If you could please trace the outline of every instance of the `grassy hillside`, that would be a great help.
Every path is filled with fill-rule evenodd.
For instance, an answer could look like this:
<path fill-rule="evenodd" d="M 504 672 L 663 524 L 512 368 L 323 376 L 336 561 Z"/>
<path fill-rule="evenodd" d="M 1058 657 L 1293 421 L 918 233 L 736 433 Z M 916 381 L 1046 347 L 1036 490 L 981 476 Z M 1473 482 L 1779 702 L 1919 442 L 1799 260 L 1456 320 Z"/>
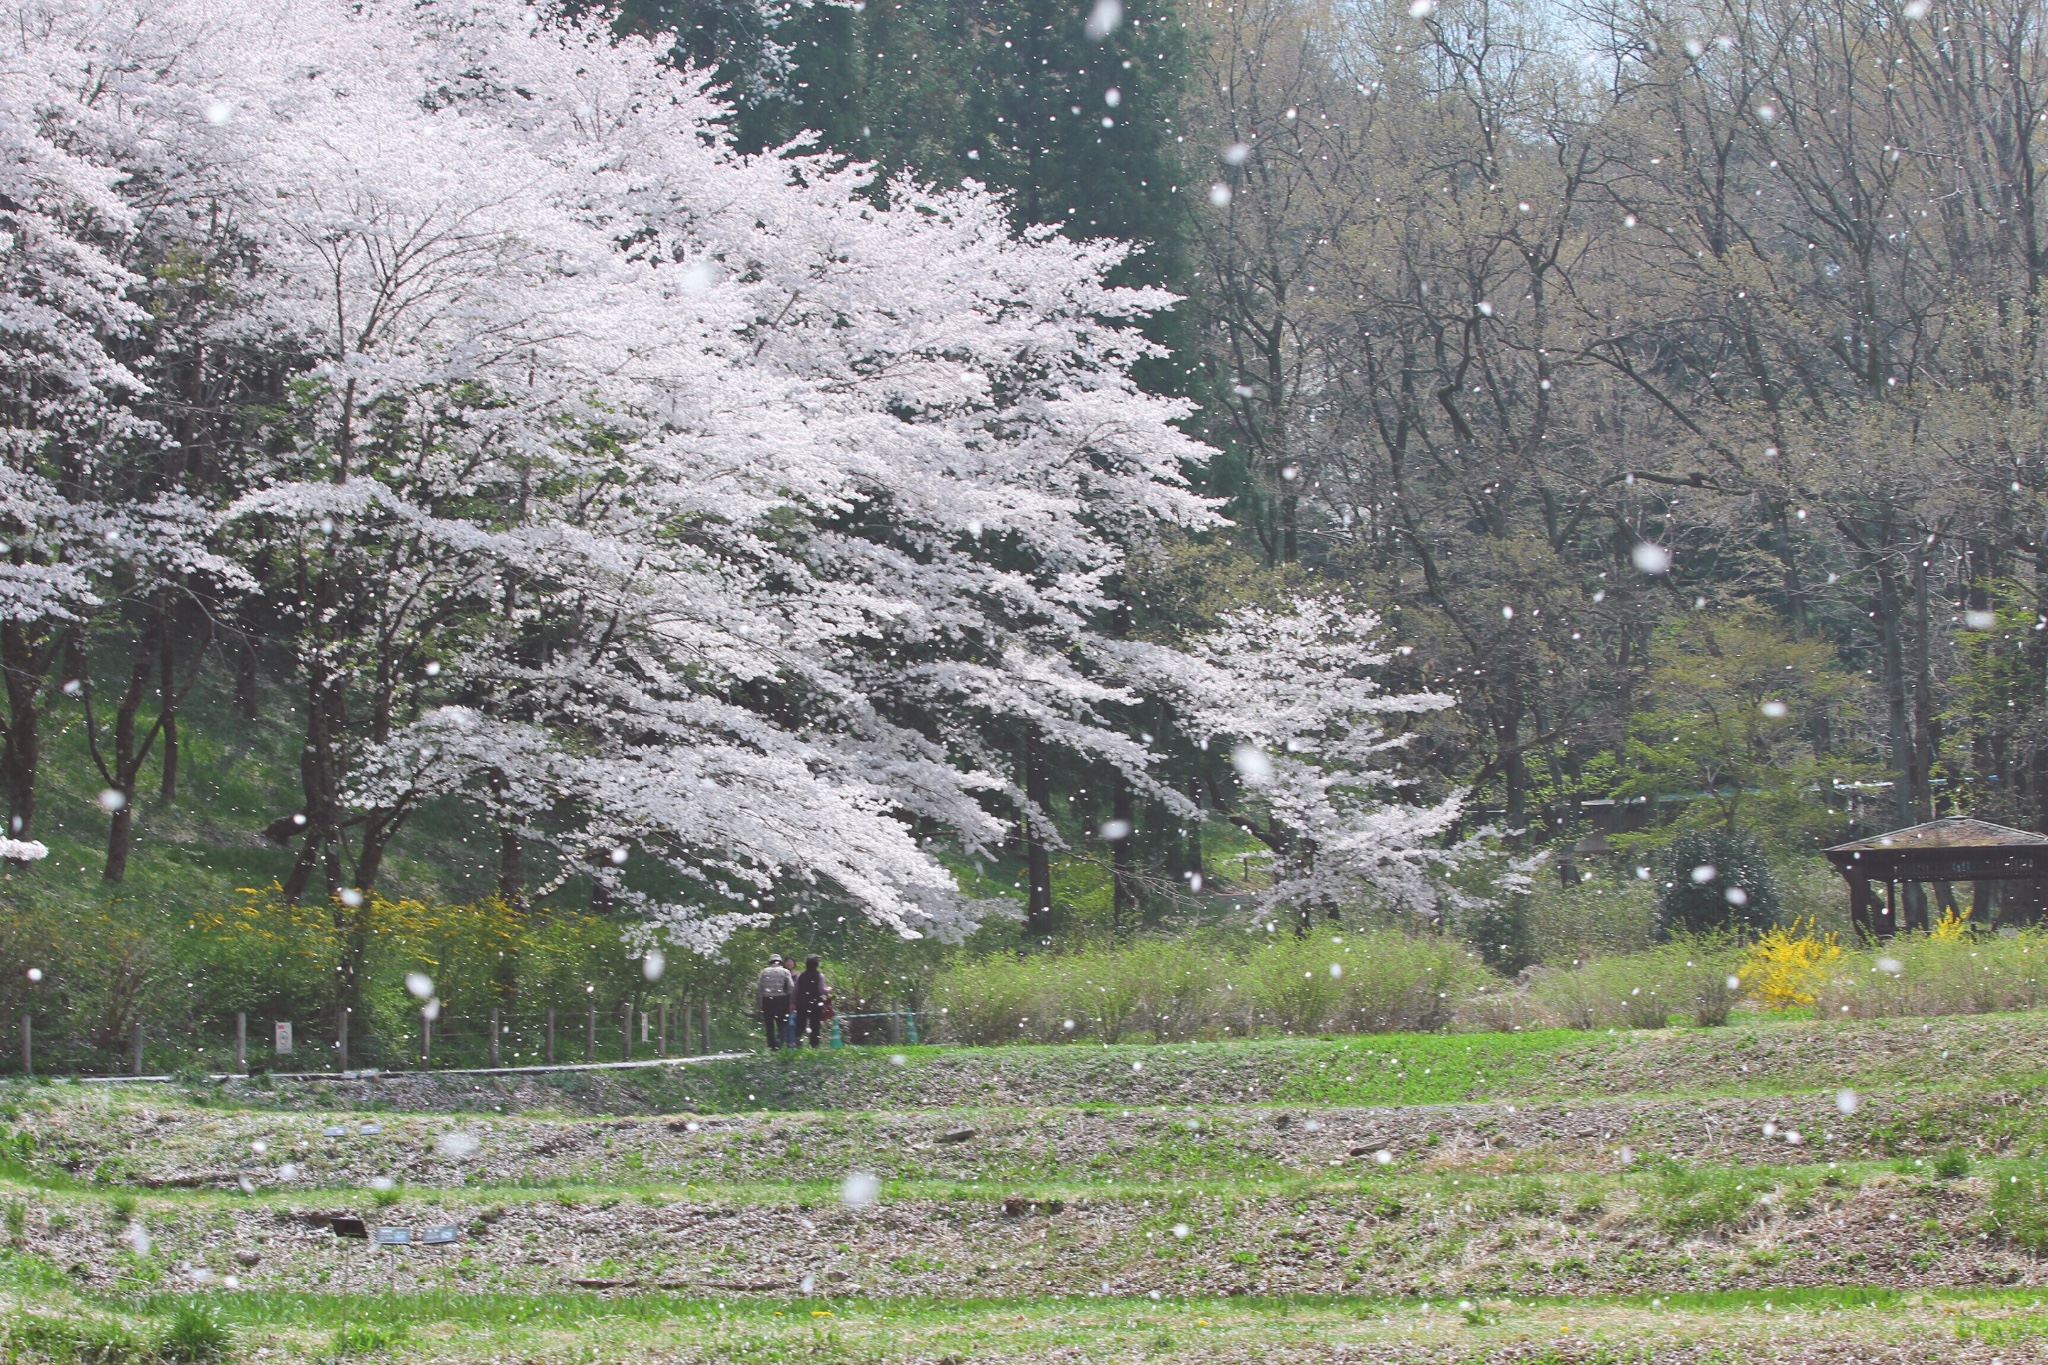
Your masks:
<path fill-rule="evenodd" d="M 970 1361 L 2032 1361 L 2048 1358 L 2048 1180 L 2040 1062 L 2048 1053 L 2048 1014 L 1986 1019 L 1753 1025 L 1701 1034 L 1523 1035 L 1479 1041 L 1437 1037 L 1110 1048 L 913 1049 L 691 1065 L 653 1083 L 645 1072 L 484 1083 L 405 1076 L 389 1083 L 172 1087 L 0 1086 L 6 1160 L 0 1167 L 0 1325 L 13 1359 L 139 1359 L 152 1351 L 287 1361 L 370 1355 L 389 1360 Z M 337 1234 L 337 1218 L 388 1227 L 453 1229 L 445 1246 L 381 1246 Z"/>
<path fill-rule="evenodd" d="M 210 669 L 185 704 L 181 724 L 178 799 L 170 804 L 160 799 L 160 763 L 147 767 L 135 801 L 136 843 L 125 881 L 117 887 L 101 880 L 109 818 L 96 801 L 103 783 L 89 754 L 81 707 L 62 701 L 50 713 L 35 834 L 52 848 L 49 860 L 9 875 L 9 889 L 81 907 L 118 903 L 194 902 L 230 894 L 238 887 L 267 886 L 288 872 L 295 850 L 272 845 L 261 836 L 266 824 L 302 806 L 297 764 L 303 733 L 293 698 L 280 687 L 266 687 L 255 720 L 244 720 L 234 704 L 228 679 Z M 385 882 L 391 894 L 461 901 L 483 894 L 492 887 L 495 837 L 475 834 L 456 802 L 426 806 L 401 834 L 386 865 Z"/>

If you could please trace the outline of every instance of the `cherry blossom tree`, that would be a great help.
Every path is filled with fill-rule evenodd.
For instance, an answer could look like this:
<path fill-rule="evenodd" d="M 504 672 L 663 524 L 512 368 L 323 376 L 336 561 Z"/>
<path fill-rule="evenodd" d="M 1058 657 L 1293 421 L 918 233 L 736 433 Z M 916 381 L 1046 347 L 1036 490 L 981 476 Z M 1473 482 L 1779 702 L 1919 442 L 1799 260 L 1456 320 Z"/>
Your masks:
<path fill-rule="evenodd" d="M 1131 367 L 1158 352 L 1137 326 L 1173 299 L 1105 283 L 1125 248 L 1010 228 L 1004 204 L 976 188 L 941 193 L 796 144 L 751 157 L 734 150 L 716 91 L 664 59 L 668 39 L 615 39 L 526 4 L 142 1 L 127 13 L 79 11 L 16 40 L 51 72 L 11 129 L 8 372 L 16 377 L 5 507 L 15 568 L 4 603 L 13 746 L 60 657 L 115 813 L 107 876 L 126 864 L 128 803 L 190 680 L 163 651 L 181 600 L 202 618 L 196 661 L 237 593 L 247 601 L 226 631 L 261 632 L 288 666 L 303 733 L 300 803 L 268 826 L 294 856 L 282 890 L 296 900 L 324 886 L 347 942 L 407 822 L 429 803 L 461 803 L 491 832 L 501 894 L 516 903 L 587 878 L 595 907 L 635 915 L 654 940 L 708 950 L 736 925 L 811 903 L 849 907 L 903 936 L 967 934 L 990 912 L 962 897 L 935 849 L 985 853 L 1020 833 L 1032 871 L 1030 933 L 1045 931 L 1055 833 L 1049 766 L 1086 765 L 1191 816 L 1127 720 L 1166 686 L 1204 734 L 1293 751 L 1242 814 L 1288 851 L 1291 897 L 1328 900 L 1394 884 L 1441 822 L 1389 799 L 1379 718 L 1434 701 L 1387 698 L 1360 675 L 1371 625 L 1316 607 L 1238 622 L 1194 653 L 1138 656 L 1114 639 L 1115 577 L 1165 531 L 1223 524 L 1187 479 L 1208 453 L 1180 430 L 1188 405 L 1143 392 Z M 113 603 L 125 634 L 126 684 L 108 716 L 79 623 Z M 1284 735 L 1254 701 L 1270 687 L 1294 688 L 1303 708 Z"/>
<path fill-rule="evenodd" d="M 1296 597 L 1283 609 L 1249 608 L 1227 615 L 1220 628 L 1179 651 L 1147 646 L 1125 646 L 1132 683 L 1170 700 L 1182 727 L 1204 748 L 1228 748 L 1238 787 L 1226 816 L 1273 852 L 1273 880 L 1257 902 L 1260 914 L 1285 909 L 1306 926 L 1315 914 L 1376 906 L 1437 918 L 1454 893 L 1444 878 L 1471 850 L 1449 839 L 1464 804 L 1462 791 L 1429 800 L 1399 760 L 1410 736 L 1405 721 L 1455 704 L 1442 693 L 1389 690 L 1378 677 L 1394 655 L 1378 643 L 1381 624 L 1376 614 L 1327 597 Z"/>
<path fill-rule="evenodd" d="M 287 892 L 301 894 L 323 866 L 329 887 L 368 890 L 390 840 L 423 800 L 461 794 L 486 808 L 501 840 L 501 890 L 523 894 L 528 843 L 595 879 L 604 898 L 628 894 L 610 851 L 632 844 L 701 888 L 692 904 L 642 907 L 679 934 L 697 912 L 750 913 L 779 895 L 840 897 L 902 933 L 960 933 L 976 922 L 923 842 L 938 835 L 974 850 L 999 841 L 1009 789 L 983 733 L 992 717 L 1143 770 L 1145 755 L 1090 712 L 1115 692 L 1072 658 L 1107 605 L 1100 585 L 1133 537 L 1214 519 L 1182 479 L 1200 450 L 1171 424 L 1184 409 L 1140 393 L 1127 372 L 1149 343 L 1118 325 L 1168 301 L 1102 284 L 1119 253 L 1037 234 L 1018 240 L 988 197 L 895 186 L 887 209 L 863 195 L 867 173 L 799 148 L 742 158 L 718 131 L 721 106 L 644 42 L 604 43 L 506 7 L 322 10 L 268 17 L 240 67 L 234 124 L 249 126 L 243 211 L 264 224 L 249 320 L 303 357 L 275 454 L 231 512 L 287 628 L 307 713 L 305 806 L 272 826 L 300 849 Z"/>

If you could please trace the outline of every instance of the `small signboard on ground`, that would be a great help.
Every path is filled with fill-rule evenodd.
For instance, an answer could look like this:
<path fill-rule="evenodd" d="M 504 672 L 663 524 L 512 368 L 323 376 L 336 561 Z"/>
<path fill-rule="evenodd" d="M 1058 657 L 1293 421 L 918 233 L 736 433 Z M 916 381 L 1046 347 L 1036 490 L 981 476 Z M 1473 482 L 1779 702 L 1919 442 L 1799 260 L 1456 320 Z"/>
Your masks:
<path fill-rule="evenodd" d="M 345 1125 L 328 1125 L 323 1127 L 323 1137 L 336 1138 L 346 1136 L 348 1131 Z"/>
<path fill-rule="evenodd" d="M 377 1245 L 411 1245 L 413 1240 L 412 1229 L 405 1227 L 395 1227 L 379 1226 L 374 1231 L 374 1240 Z"/>
<path fill-rule="evenodd" d="M 438 1245 L 454 1243 L 461 1239 L 461 1229 L 457 1224 L 427 1226 L 423 1229 L 419 1238 L 420 1243 L 426 1245 Z"/>
<path fill-rule="evenodd" d="M 376 1123 L 365 1123 L 358 1126 L 358 1134 L 366 1136 L 381 1134 L 381 1125 Z"/>
<path fill-rule="evenodd" d="M 289 1022 L 277 1022 L 274 1027 L 275 1053 L 281 1056 L 293 1053 L 293 1025 Z"/>

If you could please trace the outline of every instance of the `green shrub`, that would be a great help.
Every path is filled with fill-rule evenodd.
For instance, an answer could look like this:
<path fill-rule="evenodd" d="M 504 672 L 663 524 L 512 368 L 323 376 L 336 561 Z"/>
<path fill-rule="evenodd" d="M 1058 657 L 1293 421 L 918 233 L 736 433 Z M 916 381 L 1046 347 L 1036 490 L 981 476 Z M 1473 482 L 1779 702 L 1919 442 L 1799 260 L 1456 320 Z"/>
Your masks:
<path fill-rule="evenodd" d="M 22 1313 L 7 1320 L 4 1327 L 6 1355 L 11 1359 L 45 1360 L 80 1365 L 117 1365 L 146 1359 L 149 1354 L 140 1339 L 122 1325 L 97 1318 L 75 1315 L 59 1318 Z"/>
<path fill-rule="evenodd" d="M 1213 933 L 1024 958 L 992 955 L 941 971 L 931 988 L 941 1037 L 957 1042 L 1166 1041 L 1279 1033 L 1435 1031 L 1449 1024 L 1455 1007 L 1491 976 L 1464 947 L 1444 937 L 1385 930 L 1349 934 L 1320 931 L 1307 937 Z"/>
<path fill-rule="evenodd" d="M 1729 979 L 1737 974 L 1742 952 L 1739 941 L 1732 933 L 1724 932 L 1679 936 L 1638 959 L 1645 974 L 1654 977 L 1674 1009 L 1686 1015 L 1695 1026 L 1710 1027 L 1725 1024 L 1736 1001 L 1740 998 L 1740 986 L 1730 988 Z"/>
<path fill-rule="evenodd" d="M 2019 1246 L 2037 1252 L 2048 1248 L 2048 1184 L 2038 1169 L 2015 1167 L 1998 1172 L 1992 1178 L 1986 1221 L 1987 1230 Z"/>
<path fill-rule="evenodd" d="M 2048 930 L 2032 927 L 1996 933 L 1903 934 L 1845 954 L 1834 972 L 1816 991 L 1816 1015 L 1831 1018 L 1870 1018 L 2020 1011 L 2048 1006 L 2048 986 L 2042 968 L 2048 965 Z"/>
<path fill-rule="evenodd" d="M 1680 1233 L 1735 1227 L 1744 1221 L 1774 1181 L 1771 1172 L 1696 1166 L 1667 1161 L 1659 1171 L 1654 1196 L 1656 1215 L 1667 1232 Z"/>
<path fill-rule="evenodd" d="M 225 1358 L 232 1351 L 232 1338 L 229 1330 L 210 1309 L 188 1304 L 179 1307 L 158 1345 L 157 1352 L 163 1359 L 183 1365 L 196 1365 Z"/>
<path fill-rule="evenodd" d="M 1743 830 L 1709 829 L 1681 831 L 1661 852 L 1658 865 L 1660 887 L 1659 930 L 1664 935 L 1709 933 L 1724 930 L 1764 931 L 1777 922 L 1780 901 L 1775 870 L 1761 841 Z M 1695 879 L 1702 868 L 1711 870 L 1705 881 Z"/>
<path fill-rule="evenodd" d="M 1528 992 L 1530 998 L 1546 1020 L 1560 1027 L 1587 1030 L 1612 1026 L 1620 1021 L 1620 1009 L 1605 972 L 1582 962 L 1572 966 L 1545 970 L 1533 980 Z"/>
<path fill-rule="evenodd" d="M 1051 1005 L 1041 1009 L 1040 1002 L 1054 996 L 1047 981 L 1054 959 L 1041 957 L 1017 959 L 993 956 L 966 963 L 940 976 L 933 989 L 933 1003 L 938 1007 L 941 1032 L 951 1039 L 980 1044 L 1051 1040 L 1044 1035 L 1044 1022 Z M 1126 1010 L 1116 1010 L 1111 1031 L 1120 1031 Z"/>
<path fill-rule="evenodd" d="M 1509 1191 L 1508 1206 L 1512 1212 L 1532 1216 L 1546 1214 L 1552 1211 L 1553 1202 L 1547 1187 L 1538 1179 L 1524 1179 L 1517 1182 Z"/>
<path fill-rule="evenodd" d="M 1625 1025 L 1634 1028 L 1663 1028 L 1675 1013 L 1702 1027 L 1725 1023 L 1737 994 L 1726 986 L 1740 955 L 1732 934 L 1687 935 L 1643 952 L 1577 963 L 1572 968 L 1544 971 L 1532 984 L 1529 997 L 1549 1022 L 1565 1027 L 1588 1029 Z"/>
<path fill-rule="evenodd" d="M 1525 987 L 1517 983 L 1504 983 L 1497 980 L 1483 983 L 1467 996 L 1458 1013 L 1461 1024 L 1470 1031 L 1510 1032 L 1544 1025 L 1547 1017 Z"/>
<path fill-rule="evenodd" d="M 1958 1339 L 1988 1346 L 2007 1346 L 2034 1342 L 2048 1335 L 2048 1314 L 2029 1313 L 2011 1317 L 1959 1322 L 1956 1329 Z"/>
<path fill-rule="evenodd" d="M 1951 1148 L 1938 1155 L 1933 1164 L 1933 1169 L 1938 1178 L 1949 1180 L 1962 1178 L 1968 1174 L 1972 1165 L 1971 1158 L 1960 1148 Z"/>
<path fill-rule="evenodd" d="M 359 1323 L 346 1323 L 334 1332 L 330 1348 L 334 1355 L 343 1357 L 373 1354 L 387 1350 L 401 1343 L 408 1333 L 402 1324 L 386 1325 Z"/>
<path fill-rule="evenodd" d="M 1314 1034 L 1333 1027 L 1333 1021 L 1344 1012 L 1346 989 L 1342 978 L 1331 973 L 1331 955 L 1331 949 L 1315 939 L 1277 941 L 1261 945 L 1250 957 L 1248 979 L 1260 1022 L 1285 1034 Z"/>
<path fill-rule="evenodd" d="M 1551 877 L 1541 878 L 1529 896 L 1526 914 L 1535 961 L 1559 967 L 1577 959 L 1625 955 L 1648 949 L 1655 942 L 1657 913 L 1655 886 L 1631 876 L 1621 880 L 1597 877 L 1564 887 Z"/>

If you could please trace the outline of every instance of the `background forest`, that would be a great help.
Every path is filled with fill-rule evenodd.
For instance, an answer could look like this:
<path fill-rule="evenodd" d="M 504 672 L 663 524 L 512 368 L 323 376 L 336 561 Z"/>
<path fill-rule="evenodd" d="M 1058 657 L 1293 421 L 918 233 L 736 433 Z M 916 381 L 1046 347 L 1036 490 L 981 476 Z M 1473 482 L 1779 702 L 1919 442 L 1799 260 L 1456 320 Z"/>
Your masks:
<path fill-rule="evenodd" d="M 1957 813 L 2048 831 L 2048 427 L 2042 402 L 2048 22 L 2022 0 L 1544 4 L 925 0 L 628 2 L 534 19 L 573 53 L 619 52 L 636 90 L 708 70 L 719 87 L 646 137 L 645 183 L 725 185 L 720 202 L 652 206 L 644 183 L 532 229 L 480 197 L 445 231 L 335 207 L 397 147 L 337 144 L 331 181 L 293 166 L 291 209 L 221 212 L 235 156 L 197 140 L 244 124 L 196 104 L 190 141 L 74 116 L 67 66 L 25 101 L 0 189 L 9 330 L 4 776 L 13 836 L 48 850 L 5 873 L 0 1012 L 46 1014 L 78 1060 L 112 1057 L 142 1024 L 167 1066 L 220 1045 L 234 1013 L 322 1022 L 357 1009 L 359 1056 L 403 1056 L 412 1024 L 403 975 L 428 964 L 452 1019 L 689 997 L 734 1031 L 755 953 L 825 951 L 848 998 L 879 1008 L 1003 995 L 970 975 L 988 955 L 1327 924 L 1466 945 L 1409 980 L 1647 950 L 1675 929 L 1753 934 L 1802 915 L 1840 926 L 1839 888 L 1814 851 L 1852 835 Z M 573 291 L 539 309 L 498 286 L 653 242 L 692 303 L 688 325 Z M 755 429 L 673 397 L 731 376 L 770 416 L 769 478 L 724 481 Z M 520 83 L 479 57 L 404 109 L 497 108 Z M 1709 859 L 1755 893 L 1701 918 L 1661 894 Z M 423 198 L 512 159 L 453 142 L 429 156 Z M 1018 453 L 999 475 L 967 468 L 994 430 Z M 825 305 L 814 281 L 848 260 L 868 273 Z M 694 359 L 655 376 L 640 328 Z M 1011 329 L 986 341 L 948 333 L 956 312 Z M 1413 1002 L 1371 1007 L 1411 1028 L 1444 1022 Z M 876 414 L 937 436 L 907 455 Z M 422 313 L 462 336 L 422 349 Z M 311 21 L 279 43 L 343 42 Z"/>

